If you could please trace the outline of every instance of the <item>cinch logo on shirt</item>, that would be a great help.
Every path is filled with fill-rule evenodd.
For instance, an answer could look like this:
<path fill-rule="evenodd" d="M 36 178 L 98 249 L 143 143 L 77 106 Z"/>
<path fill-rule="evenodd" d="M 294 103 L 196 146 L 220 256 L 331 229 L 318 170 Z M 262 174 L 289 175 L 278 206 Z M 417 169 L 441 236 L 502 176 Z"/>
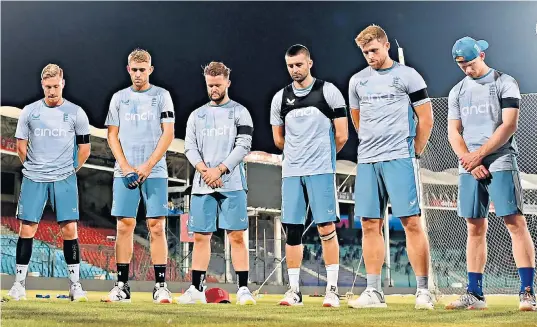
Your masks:
<path fill-rule="evenodd" d="M 37 136 L 56 136 L 54 137 L 63 136 L 63 137 L 67 136 L 67 130 L 65 130 L 61 128 L 52 129 L 44 128 L 36 128 L 34 131 L 34 135 Z"/>
<path fill-rule="evenodd" d="M 146 112 L 144 113 L 125 113 L 125 120 L 130 121 L 141 121 L 154 120 L 156 119 L 156 115 L 152 112 Z"/>
<path fill-rule="evenodd" d="M 391 101 L 395 100 L 396 96 L 395 94 L 391 93 L 388 94 L 384 93 L 371 93 L 360 97 L 361 101 L 374 102 L 387 101 Z"/>
<path fill-rule="evenodd" d="M 477 106 L 475 105 L 468 106 L 464 107 L 461 108 L 461 115 L 463 116 L 467 116 L 473 114 L 477 114 L 475 115 L 482 114 L 487 114 L 493 110 L 493 105 L 489 103 L 485 103 L 487 104 L 482 104 Z"/>
<path fill-rule="evenodd" d="M 317 109 L 313 107 L 305 107 L 307 108 L 303 108 L 295 109 L 290 112 L 289 113 L 287 117 L 295 118 L 300 117 L 310 116 L 315 115 L 319 115 L 321 112 Z"/>
<path fill-rule="evenodd" d="M 222 126 L 224 127 L 212 128 L 204 128 L 201 130 L 202 136 L 217 136 L 230 135 L 232 127 L 230 126 Z"/>

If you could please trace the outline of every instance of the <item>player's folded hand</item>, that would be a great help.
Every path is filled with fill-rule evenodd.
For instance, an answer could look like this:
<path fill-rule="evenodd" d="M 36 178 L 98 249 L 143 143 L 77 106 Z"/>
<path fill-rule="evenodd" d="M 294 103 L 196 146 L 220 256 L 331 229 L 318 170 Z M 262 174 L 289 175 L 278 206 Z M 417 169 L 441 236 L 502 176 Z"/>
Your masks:
<path fill-rule="evenodd" d="M 135 168 L 135 170 L 139 176 L 138 183 L 142 183 L 147 179 L 150 174 L 153 167 L 147 162 L 146 162 L 141 165 Z"/>
<path fill-rule="evenodd" d="M 221 178 L 220 178 L 214 182 L 208 185 L 210 186 L 210 187 L 214 189 L 215 188 L 220 188 L 224 186 L 223 182 Z"/>
<path fill-rule="evenodd" d="M 480 165 L 478 166 L 472 170 L 471 174 L 476 180 L 480 180 L 488 178 L 490 175 L 490 173 L 487 168 L 483 165 Z"/>
<path fill-rule="evenodd" d="M 462 166 L 466 171 L 471 172 L 478 166 L 481 164 L 482 158 L 478 151 L 473 151 L 475 152 L 470 152 L 463 155 L 459 158 L 459 160 Z"/>
<path fill-rule="evenodd" d="M 208 168 L 204 174 L 202 174 L 202 177 L 205 183 L 210 186 L 212 184 L 219 179 L 220 179 L 221 175 L 221 173 L 219 169 L 217 168 Z"/>

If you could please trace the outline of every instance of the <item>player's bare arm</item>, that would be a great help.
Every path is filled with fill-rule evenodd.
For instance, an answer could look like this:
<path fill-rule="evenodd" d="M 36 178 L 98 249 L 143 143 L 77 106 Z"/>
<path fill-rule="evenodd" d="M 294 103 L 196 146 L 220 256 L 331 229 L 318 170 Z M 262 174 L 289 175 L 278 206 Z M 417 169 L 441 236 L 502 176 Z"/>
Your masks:
<path fill-rule="evenodd" d="M 462 123 L 460 119 L 452 119 L 448 121 L 448 139 L 452 148 L 459 159 L 460 158 L 469 152 L 469 151 L 464 140 L 462 136 Z"/>
<path fill-rule="evenodd" d="M 119 126 L 113 126 L 109 125 L 108 128 L 108 138 L 107 136 L 108 143 L 113 155 L 117 162 L 124 176 L 132 172 L 134 172 L 134 168 L 129 164 L 124 154 L 121 144 L 119 140 Z"/>
<path fill-rule="evenodd" d="M 421 155 L 424 151 L 431 134 L 434 122 L 433 112 L 431 103 L 430 101 L 423 104 L 419 105 L 414 108 L 416 114 L 418 118 L 418 122 L 416 130 L 415 145 L 415 150 L 416 154 Z"/>
<path fill-rule="evenodd" d="M 27 153 L 28 140 L 22 139 L 17 139 L 16 143 L 17 151 L 18 156 L 22 164 L 23 163 L 26 161 Z"/>
<path fill-rule="evenodd" d="M 347 117 L 341 117 L 333 120 L 333 122 L 335 130 L 335 134 L 336 152 L 339 152 L 344 146 L 348 139 L 348 121 Z"/>
<path fill-rule="evenodd" d="M 174 123 L 161 123 L 163 133 L 159 139 L 159 140 L 155 149 L 151 155 L 146 162 L 139 166 L 135 168 L 135 170 L 139 176 L 139 182 L 143 182 L 149 176 L 151 172 L 153 167 L 159 162 L 168 149 L 172 142 L 174 137 Z"/>
<path fill-rule="evenodd" d="M 78 164 L 76 170 L 77 173 L 82 167 L 89 157 L 90 155 L 91 149 L 91 145 L 92 144 L 89 143 L 85 144 L 78 144 L 77 162 Z"/>
<path fill-rule="evenodd" d="M 284 148 L 285 141 L 284 134 L 284 125 L 280 125 L 282 126 L 272 126 L 272 130 L 274 142 L 277 148 L 281 150 L 285 149 Z"/>
<path fill-rule="evenodd" d="M 360 117 L 360 109 L 355 108 L 351 108 L 350 112 L 352 121 L 356 132 L 358 133 L 359 129 Z"/>

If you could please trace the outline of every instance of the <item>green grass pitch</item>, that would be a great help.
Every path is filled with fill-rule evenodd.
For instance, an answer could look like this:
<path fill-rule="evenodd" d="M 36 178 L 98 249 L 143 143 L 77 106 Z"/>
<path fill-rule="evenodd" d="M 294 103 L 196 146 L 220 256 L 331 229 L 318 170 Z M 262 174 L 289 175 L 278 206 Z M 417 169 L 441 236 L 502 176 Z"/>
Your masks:
<path fill-rule="evenodd" d="M 160 305 L 152 303 L 150 293 L 132 293 L 132 303 L 99 303 L 100 298 L 106 293 L 88 292 L 89 302 L 83 303 L 71 303 L 67 300 L 55 298 L 57 294 L 67 294 L 67 292 L 49 291 L 27 291 L 28 301 L 11 301 L 1 303 L 1 325 L 6 327 L 11 326 L 37 326 L 41 327 L 56 326 L 66 327 L 115 326 L 187 326 L 191 327 L 200 326 L 209 327 L 232 326 L 326 326 L 371 326 L 375 327 L 438 326 L 478 326 L 482 327 L 495 326 L 537 326 L 537 312 L 518 312 L 518 298 L 514 296 L 487 296 L 489 309 L 482 311 L 450 311 L 443 309 L 443 305 L 455 297 L 443 297 L 433 311 L 417 311 L 413 309 L 414 296 L 387 296 L 388 309 L 371 309 L 361 310 L 348 308 L 346 300 L 342 298 L 342 306 L 338 308 L 323 308 L 321 304 L 323 298 L 304 296 L 305 307 L 281 307 L 276 304 L 281 297 L 276 295 L 265 295 L 259 298 L 256 306 L 241 307 L 234 304 L 214 304 L 181 306 L 177 304 Z M 52 299 L 36 299 L 35 294 L 50 294 Z"/>

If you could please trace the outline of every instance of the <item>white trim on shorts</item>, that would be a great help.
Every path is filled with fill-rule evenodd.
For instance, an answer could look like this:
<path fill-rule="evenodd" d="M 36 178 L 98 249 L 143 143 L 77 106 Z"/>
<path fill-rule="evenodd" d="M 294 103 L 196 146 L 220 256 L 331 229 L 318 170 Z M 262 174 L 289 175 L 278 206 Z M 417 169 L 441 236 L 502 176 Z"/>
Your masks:
<path fill-rule="evenodd" d="M 338 197 L 338 189 L 336 183 L 336 175 L 334 172 L 333 177 L 334 188 L 335 196 L 335 201 L 336 213 L 336 217 L 339 219 L 341 219 L 339 206 Z"/>
<path fill-rule="evenodd" d="M 422 210 L 421 191 L 421 187 L 419 171 L 419 163 L 418 159 L 414 158 L 411 158 L 413 167 L 414 175 L 415 182 L 417 195 L 416 197 L 418 202 L 418 206 L 421 212 L 423 209 Z"/>
<path fill-rule="evenodd" d="M 513 179 L 513 183 L 515 188 L 515 199 L 517 206 L 518 210 L 523 214 L 523 189 L 521 185 L 520 173 L 516 170 L 511 171 L 511 173 Z"/>

